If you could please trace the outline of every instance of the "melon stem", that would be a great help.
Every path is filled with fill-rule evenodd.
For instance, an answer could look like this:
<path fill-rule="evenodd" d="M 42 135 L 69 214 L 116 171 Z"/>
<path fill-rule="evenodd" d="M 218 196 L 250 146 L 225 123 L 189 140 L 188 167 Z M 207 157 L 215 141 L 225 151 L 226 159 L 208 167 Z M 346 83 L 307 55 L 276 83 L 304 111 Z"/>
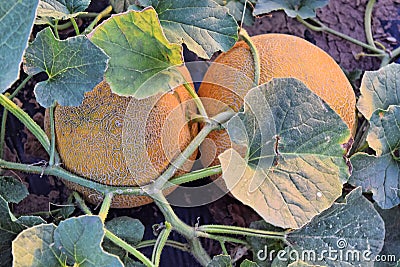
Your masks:
<path fill-rule="evenodd" d="M 258 86 L 260 83 L 260 74 L 261 70 L 260 63 L 260 58 L 259 53 L 255 45 L 252 41 L 246 30 L 242 29 L 241 29 L 239 35 L 240 33 L 240 36 L 246 43 L 249 47 L 253 58 L 254 66 L 254 81 L 253 79 L 254 86 Z"/>
<path fill-rule="evenodd" d="M 199 112 L 202 117 L 208 118 L 208 116 L 204 106 L 201 100 L 198 95 L 194 89 L 189 83 L 185 81 L 185 82 L 183 85 L 192 98 L 196 105 Z"/>

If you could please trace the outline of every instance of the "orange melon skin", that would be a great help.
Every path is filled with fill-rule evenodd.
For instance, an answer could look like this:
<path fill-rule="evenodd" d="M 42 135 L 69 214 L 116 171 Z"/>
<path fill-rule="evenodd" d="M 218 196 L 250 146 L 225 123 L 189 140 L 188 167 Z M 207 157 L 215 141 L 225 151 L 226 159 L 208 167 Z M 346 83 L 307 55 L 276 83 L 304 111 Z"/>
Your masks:
<path fill-rule="evenodd" d="M 355 108 L 356 100 L 354 92 L 350 83 L 338 64 L 323 50 L 301 38 L 283 34 L 264 34 L 250 37 L 259 53 L 260 63 L 260 84 L 266 83 L 275 78 L 297 78 L 322 99 L 335 111 L 339 114 L 354 136 L 355 124 Z M 254 64 L 253 57 L 248 46 L 244 41 L 240 41 L 229 51 L 218 56 L 214 62 L 218 64 L 212 64 L 207 71 L 198 92 L 200 97 L 219 100 L 237 112 L 242 107 L 244 97 L 251 88 L 254 77 Z M 207 142 L 201 148 L 203 165 L 215 165 L 220 164 L 217 156 L 232 146 L 226 130 L 213 131 L 208 137 L 214 142 L 215 146 L 210 146 L 211 142 Z M 206 105 L 211 101 L 204 101 L 206 110 L 209 116 L 213 116 L 223 109 L 222 105 Z M 219 64 L 223 64 L 239 71 L 241 75 L 228 75 L 224 69 Z"/>
<path fill-rule="evenodd" d="M 126 110 L 130 101 L 138 101 L 137 110 L 142 111 L 138 100 L 114 94 L 105 80 L 91 91 L 85 94 L 84 102 L 79 107 L 70 107 L 56 106 L 55 111 L 55 128 L 57 149 L 61 159 L 63 167 L 74 173 L 103 184 L 118 186 L 136 186 L 151 183 L 157 176 L 144 174 L 140 177 L 133 177 L 126 164 L 122 144 L 122 137 L 124 118 Z M 188 123 L 186 119 L 187 113 L 195 112 L 195 106 L 190 103 L 181 104 L 191 98 L 183 86 L 178 86 L 173 93 L 166 93 L 159 100 L 149 115 L 146 125 L 146 143 L 147 151 L 135 151 L 135 153 L 147 153 L 151 161 L 152 166 L 158 173 L 162 173 L 169 165 L 171 160 L 169 151 L 165 151 L 166 147 L 162 142 L 162 128 L 172 110 L 175 110 L 175 116 L 182 116 L 177 120 L 183 122 L 174 137 L 178 143 L 179 149 L 183 150 L 197 133 L 197 125 Z M 143 196 L 114 195 L 111 207 L 116 208 L 128 208 L 140 206 L 152 202 L 151 198 Z M 94 204 L 100 204 L 103 195 L 95 191 L 70 182 L 65 182 L 66 186 L 82 194 L 87 201 Z M 191 168 L 192 162 L 188 161 L 176 175 L 180 174 Z M 191 81 L 189 72 L 184 67 L 183 72 L 187 80 Z M 196 152 L 190 157 L 191 161 L 196 158 Z M 171 188 L 164 193 L 173 192 Z"/>

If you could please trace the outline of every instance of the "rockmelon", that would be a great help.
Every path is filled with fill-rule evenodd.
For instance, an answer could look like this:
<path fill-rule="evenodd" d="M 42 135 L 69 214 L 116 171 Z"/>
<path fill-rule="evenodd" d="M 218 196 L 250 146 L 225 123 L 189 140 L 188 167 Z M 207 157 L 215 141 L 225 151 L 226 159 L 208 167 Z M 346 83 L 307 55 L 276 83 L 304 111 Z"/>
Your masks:
<path fill-rule="evenodd" d="M 317 95 L 323 99 L 332 109 L 338 113 L 353 133 L 355 128 L 355 107 L 356 99 L 352 87 L 347 78 L 337 63 L 323 50 L 301 38 L 284 34 L 264 34 L 250 37 L 259 53 L 260 67 L 260 85 L 274 78 L 296 78 L 300 80 Z M 199 96 L 204 99 L 205 107 L 210 117 L 229 107 L 238 112 L 243 104 L 243 99 L 247 92 L 253 87 L 254 73 L 254 65 L 253 56 L 248 46 L 244 41 L 240 41 L 227 52 L 218 56 L 207 71 L 198 92 Z M 232 146 L 228 135 L 225 130 L 211 132 L 208 138 L 212 140 L 203 143 L 201 149 L 202 154 L 201 159 L 204 166 L 220 164 L 217 156 Z M 230 67 L 234 69 L 236 73 L 231 71 Z M 217 99 L 220 104 L 215 104 Z"/>
<path fill-rule="evenodd" d="M 139 125 L 130 125 L 131 129 L 124 129 L 131 132 L 131 138 L 138 138 L 135 133 L 139 127 L 145 127 L 146 151 L 134 151 L 137 160 L 133 166 L 127 166 L 122 139 L 125 114 L 129 105 L 133 112 L 140 114 L 149 109 L 146 105 L 151 102 L 117 95 L 112 92 L 107 82 L 103 81 L 91 91 L 86 93 L 82 105 L 74 107 L 57 106 L 54 111 L 56 142 L 56 147 L 61 159 L 63 167 L 72 172 L 88 179 L 109 185 L 120 186 L 133 186 L 149 184 L 168 167 L 173 159 L 171 155 L 176 155 L 176 151 L 166 151 L 177 147 L 181 152 L 197 133 L 197 125 L 188 121 L 189 114 L 196 112 L 195 105 L 188 101 L 191 97 L 184 87 L 180 84 L 174 91 L 163 94 L 152 108 L 146 121 Z M 151 198 L 144 196 L 115 195 L 111 206 L 115 208 L 129 208 L 143 205 L 152 202 Z M 100 203 L 102 196 L 97 192 L 70 182 L 65 182 L 68 187 L 81 193 L 90 202 L 94 204 Z M 131 169 L 140 166 L 145 157 L 149 158 L 152 166 L 146 166 L 155 170 L 156 175 L 152 172 L 147 172 L 143 169 L 140 173 L 140 177 L 133 177 Z M 190 160 L 176 174 L 181 174 L 190 169 L 192 164 Z M 180 68 L 187 81 L 191 81 L 189 71 L 184 67 Z M 166 140 L 163 130 L 166 126 L 171 134 L 166 136 L 171 140 Z M 195 159 L 196 154 L 192 154 L 191 160 Z M 168 124 L 172 121 L 176 122 L 174 125 Z"/>

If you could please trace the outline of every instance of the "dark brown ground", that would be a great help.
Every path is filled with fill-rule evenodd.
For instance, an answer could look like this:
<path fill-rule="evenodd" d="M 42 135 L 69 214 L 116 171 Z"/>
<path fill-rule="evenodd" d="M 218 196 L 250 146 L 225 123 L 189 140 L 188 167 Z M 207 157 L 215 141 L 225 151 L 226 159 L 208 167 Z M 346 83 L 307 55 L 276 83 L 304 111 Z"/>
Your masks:
<path fill-rule="evenodd" d="M 271 15 L 258 18 L 254 26 L 246 28 L 250 35 L 269 33 L 285 33 L 299 36 L 312 42 L 330 54 L 346 71 L 363 70 L 376 70 L 379 66 L 379 60 L 372 57 L 363 57 L 357 60 L 355 56 L 362 51 L 360 47 L 349 42 L 328 34 L 311 31 L 295 20 L 287 17 L 283 12 L 276 12 Z M 57 178 L 12 172 L 8 171 L 9 175 L 17 176 L 26 184 L 30 192 L 29 196 L 19 204 L 13 206 L 13 211 L 17 214 L 29 214 L 56 209 L 58 205 L 66 203 L 69 192 Z M 197 222 L 197 217 L 200 217 L 200 223 L 217 223 L 242 226 L 248 226 L 252 221 L 260 219 L 257 215 L 249 209 L 230 197 L 226 196 L 210 205 L 193 209 L 176 208 L 179 216 L 192 225 Z M 365 41 L 363 21 L 364 11 L 367 0 L 331 0 L 327 7 L 318 10 L 318 19 L 330 27 L 360 40 Z M 40 165 L 42 160 L 47 160 L 47 155 L 38 142 L 16 119 L 10 118 L 7 125 L 7 143 L 6 160 Z M 380 0 L 375 6 L 373 14 L 373 31 L 375 39 L 387 47 L 392 48 L 398 44 L 391 39 L 400 39 L 399 33 L 400 25 L 400 0 Z M 42 126 L 44 110 L 35 101 L 33 93 L 35 82 L 31 80 L 25 88 L 14 101 L 25 110 Z M 111 211 L 110 216 L 114 216 L 123 214 L 138 218 L 145 224 L 148 230 L 152 224 L 162 222 L 162 217 L 155 205 L 148 205 L 144 207 L 129 210 Z M 106 6 L 106 1 L 98 1 L 92 7 L 92 11 L 99 11 Z M 209 251 L 217 254 L 220 246 L 212 242 L 207 242 Z M 151 230 L 145 233 L 147 237 L 151 239 Z M 176 260 L 188 260 L 179 256 Z"/>

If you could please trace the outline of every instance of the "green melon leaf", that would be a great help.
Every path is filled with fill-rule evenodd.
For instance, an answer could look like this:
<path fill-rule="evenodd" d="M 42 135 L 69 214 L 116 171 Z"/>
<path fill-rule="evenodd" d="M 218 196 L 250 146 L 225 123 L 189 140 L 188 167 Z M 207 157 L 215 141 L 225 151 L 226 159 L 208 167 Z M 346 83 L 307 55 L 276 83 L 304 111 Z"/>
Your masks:
<path fill-rule="evenodd" d="M 44 219 L 39 216 L 21 216 L 15 221 L 26 228 L 32 227 L 36 225 L 45 224 L 46 222 Z"/>
<path fill-rule="evenodd" d="M 157 14 L 153 8 L 147 8 L 142 11 L 131 11 L 113 16 L 97 27 L 90 35 L 90 39 L 110 56 L 109 66 L 106 72 L 105 76 L 113 92 L 120 95 L 131 96 L 138 98 L 145 98 L 160 92 L 165 92 L 171 89 L 169 86 L 165 86 L 176 74 L 168 72 L 168 68 L 183 63 L 182 54 L 182 45 L 170 44 L 165 37 L 158 20 Z M 143 85 L 148 79 L 153 80 L 157 80 L 157 84 L 151 84 L 154 86 L 146 86 L 146 90 L 143 90 Z M 155 79 L 150 79 L 155 75 L 165 71 L 167 75 L 161 75 Z"/>
<path fill-rule="evenodd" d="M 90 5 L 90 0 L 40 0 L 38 7 L 37 13 L 36 24 L 51 24 L 52 20 L 56 19 L 59 20 L 64 20 L 75 17 L 86 12 L 82 12 Z"/>
<path fill-rule="evenodd" d="M 38 0 L 9 0 L 7 1 L 0 1 L 0 33 L 1 31 L 0 38 L 0 93 L 5 91 L 19 78 L 20 66 L 23 56 L 23 54 L 28 45 L 28 41 L 34 22 Z"/>
<path fill-rule="evenodd" d="M 255 262 L 253 262 L 247 259 L 245 259 L 240 265 L 240 267 L 259 267 L 259 265 Z"/>
<path fill-rule="evenodd" d="M 24 228 L 23 226 L 13 220 L 16 218 L 11 214 L 7 201 L 4 198 L 0 196 L 0 257 L 1 261 L 0 262 L 0 266 L 10 266 L 12 261 L 11 247 L 12 241 Z"/>
<path fill-rule="evenodd" d="M 230 256 L 226 255 L 217 255 L 212 258 L 212 261 L 207 264 L 207 267 L 232 267 L 231 258 Z"/>
<path fill-rule="evenodd" d="M 59 248 L 66 258 L 68 263 L 71 265 L 77 264 L 81 267 L 95 267 L 99 266 L 106 267 L 116 267 L 120 266 L 123 267 L 123 264 L 117 256 L 105 252 L 100 245 L 103 240 L 105 232 L 101 219 L 97 216 L 90 216 L 86 215 L 75 218 L 72 218 L 62 221 L 54 232 L 54 247 Z"/>
<path fill-rule="evenodd" d="M 317 96 L 301 82 L 293 78 L 275 79 L 250 91 L 245 98 L 244 112 L 238 113 L 228 122 L 226 127 L 234 146 L 219 156 L 226 185 L 233 195 L 243 203 L 250 206 L 267 222 L 282 228 L 299 228 L 310 221 L 313 217 L 329 207 L 341 195 L 342 183 L 347 181 L 349 171 L 343 156 L 345 152 L 341 145 L 350 138 L 350 133 L 346 125 L 342 120 L 322 99 Z"/>
<path fill-rule="evenodd" d="M 254 15 L 260 15 L 269 13 L 273 11 L 282 10 L 290 17 L 294 18 L 298 16 L 304 19 L 316 17 L 315 9 L 323 7 L 328 4 L 329 0 L 258 0 L 258 1 L 254 10 Z"/>
<path fill-rule="evenodd" d="M 400 64 L 392 63 L 376 71 L 366 71 L 362 79 L 361 85 L 360 87 L 361 95 L 357 103 L 357 107 L 362 114 L 369 120 L 376 109 L 381 109 L 386 110 L 391 105 L 400 105 Z"/>
<path fill-rule="evenodd" d="M 35 40 L 31 43 L 26 52 L 24 68 L 27 73 L 33 75 L 44 71 L 48 76 L 48 80 L 36 84 L 34 91 L 37 101 L 44 107 L 50 107 L 56 101 L 63 106 L 79 106 L 82 102 L 84 97 L 84 93 L 93 89 L 96 85 L 102 81 L 104 73 L 107 67 L 108 58 L 105 53 L 84 36 L 78 36 L 60 41 L 55 38 L 50 28 L 47 27 L 38 34 Z"/>
<path fill-rule="evenodd" d="M 138 243 L 142 241 L 144 234 L 145 227 L 138 219 L 134 219 L 130 217 L 124 216 L 120 216 L 122 217 L 115 218 L 105 223 L 106 228 L 125 241 L 133 245 L 137 245 Z"/>
<path fill-rule="evenodd" d="M 62 266 L 58 260 L 57 257 L 61 255 L 60 251 L 54 245 L 53 235 L 56 228 L 55 224 L 41 224 L 22 231 L 12 243 L 13 259 L 13 266 L 24 267 L 57 267 Z"/>
<path fill-rule="evenodd" d="M 168 40 L 173 43 L 179 43 L 183 42 L 187 45 L 188 49 L 192 51 L 202 58 L 209 59 L 216 51 L 228 51 L 236 42 L 238 38 L 238 26 L 234 18 L 228 12 L 227 8 L 219 5 L 212 0 L 204 0 L 200 1 L 194 0 L 138 0 L 139 6 L 146 6 L 150 5 L 154 7 L 158 14 L 159 19 Z"/>
<path fill-rule="evenodd" d="M 385 227 L 384 222 L 377 211 L 374 208 L 372 203 L 363 196 L 361 188 L 356 188 L 346 196 L 345 203 L 336 203 L 331 207 L 317 216 L 309 223 L 300 229 L 288 233 L 286 240 L 288 241 L 290 249 L 297 251 L 298 255 L 311 255 L 310 258 L 300 258 L 310 264 L 314 264 L 332 266 L 373 266 L 373 260 L 379 253 L 383 247 L 385 235 Z M 354 251 L 361 254 L 359 259 L 355 258 L 340 256 L 339 252 L 343 255 L 348 255 Z M 327 254 L 322 254 L 324 250 L 330 249 L 336 251 L 336 254 L 331 254 L 331 258 Z M 311 251 L 315 252 L 316 257 L 308 253 Z"/>
<path fill-rule="evenodd" d="M 4 176 L 0 176 L 0 196 L 2 196 L 7 202 L 18 203 L 24 199 L 29 193 L 25 185 L 19 180 L 13 177 Z"/>
<path fill-rule="evenodd" d="M 353 169 L 352 174 L 349 179 L 349 183 L 355 186 L 361 186 L 364 192 L 373 192 L 373 198 L 381 208 L 388 209 L 400 204 L 400 193 L 399 189 L 400 179 L 400 158 L 399 154 L 400 146 L 400 106 L 390 106 L 387 110 L 378 109 L 372 115 L 370 119 L 370 127 L 368 133 L 367 140 L 370 146 L 376 151 L 376 155 L 369 155 L 365 153 L 357 153 L 350 158 Z"/>
<path fill-rule="evenodd" d="M 244 8 L 245 0 L 215 0 L 218 4 L 222 6 L 226 6 L 228 9 L 230 14 L 234 17 L 237 22 L 241 22 Z M 256 1 L 252 0 L 247 2 L 243 23 L 245 25 L 250 26 L 254 24 L 255 18 L 252 14 L 253 12 L 253 7 L 256 3 Z"/>

